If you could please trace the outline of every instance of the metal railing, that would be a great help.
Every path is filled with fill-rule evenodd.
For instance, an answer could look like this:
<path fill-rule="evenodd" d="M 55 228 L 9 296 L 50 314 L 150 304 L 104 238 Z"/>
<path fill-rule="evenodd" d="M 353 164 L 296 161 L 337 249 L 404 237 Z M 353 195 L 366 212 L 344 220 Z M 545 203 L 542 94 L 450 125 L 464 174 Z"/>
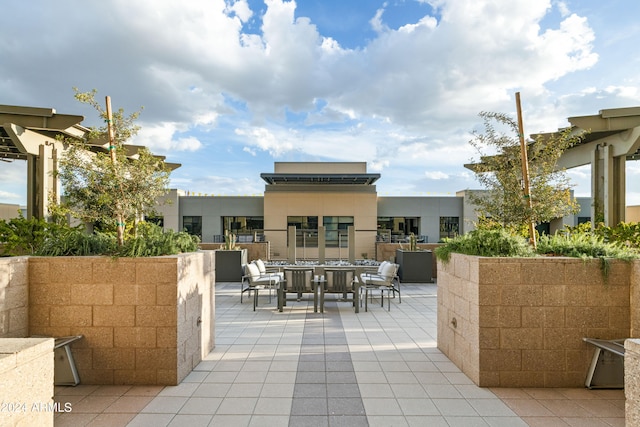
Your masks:
<path fill-rule="evenodd" d="M 410 239 L 410 235 L 393 233 L 389 230 L 379 230 L 376 237 L 376 242 L 393 243 L 409 243 Z M 416 237 L 417 243 L 428 243 L 428 235 L 420 235 Z"/>
<path fill-rule="evenodd" d="M 243 232 L 235 233 L 237 239 L 235 243 L 250 243 L 265 242 L 266 240 L 264 233 L 261 231 L 242 233 Z M 224 235 L 213 235 L 213 243 L 225 243 Z"/>

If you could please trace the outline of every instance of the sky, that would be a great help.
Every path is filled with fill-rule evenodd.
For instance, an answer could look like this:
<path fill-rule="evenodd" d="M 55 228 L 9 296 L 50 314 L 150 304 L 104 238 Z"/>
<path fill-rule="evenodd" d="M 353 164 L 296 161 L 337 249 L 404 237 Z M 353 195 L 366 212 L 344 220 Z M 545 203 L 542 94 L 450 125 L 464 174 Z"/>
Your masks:
<path fill-rule="evenodd" d="M 0 33 L 0 104 L 53 108 L 58 113 L 84 115 L 83 126 L 100 126 L 96 111 L 74 99 L 74 86 L 81 91 L 98 90 L 98 100 L 110 95 L 113 108 L 133 112 L 144 107 L 137 123 L 142 129 L 131 143 L 145 145 L 171 162 L 183 164 L 171 174 L 171 187 L 205 195 L 262 195 L 265 185 L 259 173 L 273 172 L 274 162 L 309 161 L 367 161 L 368 172 L 382 174 L 376 186 L 379 196 L 453 196 L 459 190 L 482 188 L 464 164 L 478 157 L 469 144 L 473 130 L 483 130 L 479 112 L 501 112 L 516 118 L 515 92 L 520 92 L 525 135 L 569 127 L 568 117 L 597 114 L 602 109 L 640 106 L 640 3 L 636 0 L 304 0 L 133 0 L 3 0 Z M 0 163 L 0 203 L 26 204 L 26 162 Z M 640 205 L 640 162 L 627 162 L 627 205 Z M 567 171 L 577 196 L 590 196 L 589 169 L 584 167 Z"/>

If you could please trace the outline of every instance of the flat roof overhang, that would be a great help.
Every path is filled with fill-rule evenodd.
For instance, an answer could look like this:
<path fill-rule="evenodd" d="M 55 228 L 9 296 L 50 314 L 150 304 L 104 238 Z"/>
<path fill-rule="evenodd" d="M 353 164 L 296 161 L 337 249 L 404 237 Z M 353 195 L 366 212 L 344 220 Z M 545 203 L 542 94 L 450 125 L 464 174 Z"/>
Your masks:
<path fill-rule="evenodd" d="M 0 161 L 9 162 L 16 160 L 27 160 L 30 155 L 38 155 L 38 145 L 45 144 L 53 144 L 61 148 L 63 147 L 56 142 L 56 135 L 65 135 L 86 142 L 89 150 L 95 153 L 99 152 L 108 153 L 109 142 L 103 137 L 94 140 L 86 141 L 90 129 L 79 124 L 85 117 L 76 115 L 58 114 L 55 109 L 49 108 L 28 107 L 7 105 L 0 105 Z M 141 146 L 125 144 L 128 159 L 136 160 Z M 172 171 L 180 167 L 181 163 L 170 163 L 165 161 L 166 157 L 154 154 L 153 156 L 165 162 L 165 166 Z"/>
<path fill-rule="evenodd" d="M 260 177 L 269 185 L 316 184 L 365 185 L 372 185 L 380 178 L 381 174 L 309 174 L 287 173 L 261 173 Z"/>
<path fill-rule="evenodd" d="M 561 164 L 563 159 L 567 158 L 571 153 L 581 150 L 581 147 L 586 147 L 595 142 L 618 135 L 624 135 L 635 129 L 640 127 L 640 107 L 627 107 L 629 108 L 601 109 L 598 115 L 568 117 L 571 127 L 560 128 L 558 132 L 538 133 L 530 135 L 535 141 L 527 141 L 528 151 L 537 143 L 544 143 L 554 137 L 558 136 L 561 132 L 569 130 L 572 134 L 581 136 L 580 141 L 564 153 L 559 163 L 563 167 L 570 168 L 587 164 L 591 159 L 590 154 L 581 157 L 580 161 L 569 162 L 568 164 Z M 640 148 L 637 141 L 633 140 L 628 143 L 620 144 L 621 149 L 627 160 L 640 160 Z M 479 169 L 477 164 L 465 164 L 464 167 L 475 172 Z M 483 157 L 479 163 L 484 163 Z"/>

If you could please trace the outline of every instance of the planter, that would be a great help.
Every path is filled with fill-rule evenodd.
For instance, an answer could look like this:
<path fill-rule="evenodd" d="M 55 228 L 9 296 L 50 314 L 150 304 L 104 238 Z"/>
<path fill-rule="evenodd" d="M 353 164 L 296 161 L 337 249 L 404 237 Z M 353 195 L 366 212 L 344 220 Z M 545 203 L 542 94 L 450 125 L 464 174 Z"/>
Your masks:
<path fill-rule="evenodd" d="M 640 279 L 640 264 L 612 260 L 608 280 L 604 281 L 599 260 L 585 261 L 573 258 L 488 258 L 453 254 L 449 263 L 438 262 L 438 348 L 479 386 L 496 387 L 583 387 L 594 349 L 582 341 L 583 337 L 617 339 L 637 336 L 639 323 L 636 303 Z"/>
<path fill-rule="evenodd" d="M 418 283 L 427 283 L 433 281 L 432 267 L 433 261 L 433 253 L 430 251 L 410 251 L 398 249 L 396 251 L 396 262 L 399 266 L 399 270 L 398 272 L 401 282 Z"/>
<path fill-rule="evenodd" d="M 53 397 L 54 391 L 54 340 L 50 338 L 2 338 L 0 342 L 0 401 L 2 406 L 0 419 L 4 426 L 33 426 L 54 427 Z M 60 411 L 69 410 L 70 404 L 61 403 Z"/>
<path fill-rule="evenodd" d="M 18 257 L 0 257 L 0 338 L 24 338 L 28 336 L 28 308 L 29 304 L 28 281 L 28 263 L 29 257 L 25 256 Z"/>
<path fill-rule="evenodd" d="M 162 257 L 141 258 L 75 257 L 29 257 L 29 335 L 63 336 L 83 335 L 84 338 L 72 344 L 72 350 L 81 382 L 85 384 L 120 384 L 177 385 L 214 347 L 215 307 L 213 251 Z"/>
<path fill-rule="evenodd" d="M 242 249 L 240 250 L 216 250 L 215 264 L 216 266 L 216 280 L 219 282 L 240 282 L 242 279 L 242 266 L 247 263 L 247 249 Z"/>

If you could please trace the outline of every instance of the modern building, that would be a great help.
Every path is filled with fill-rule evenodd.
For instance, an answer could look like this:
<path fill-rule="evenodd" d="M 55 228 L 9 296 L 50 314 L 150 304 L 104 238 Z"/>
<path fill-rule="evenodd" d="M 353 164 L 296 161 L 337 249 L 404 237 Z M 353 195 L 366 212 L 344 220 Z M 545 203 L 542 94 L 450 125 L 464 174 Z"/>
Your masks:
<path fill-rule="evenodd" d="M 430 243 L 472 230 L 476 218 L 475 207 L 468 202 L 467 191 L 458 192 L 456 196 L 396 197 L 378 197 L 375 184 L 382 175 L 368 172 L 366 162 L 275 162 L 273 173 L 262 173 L 261 177 L 265 182 L 264 196 L 191 196 L 180 190 L 172 190 L 170 195 L 171 203 L 160 207 L 160 215 L 165 228 L 187 231 L 200 237 L 204 243 L 222 242 L 225 232 L 237 233 L 239 242 L 258 240 L 270 241 L 271 259 L 286 259 L 293 242 L 290 227 L 296 226 L 295 244 L 298 258 L 318 259 L 320 248 L 326 248 L 324 255 L 327 259 L 347 259 L 347 250 L 355 251 L 355 258 L 374 257 L 376 241 L 405 242 L 412 232 L 421 242 Z M 577 198 L 581 208 L 580 213 L 542 225 L 544 231 L 552 232 L 565 226 L 590 221 L 590 198 Z M 348 246 L 350 228 L 355 247 Z"/>

